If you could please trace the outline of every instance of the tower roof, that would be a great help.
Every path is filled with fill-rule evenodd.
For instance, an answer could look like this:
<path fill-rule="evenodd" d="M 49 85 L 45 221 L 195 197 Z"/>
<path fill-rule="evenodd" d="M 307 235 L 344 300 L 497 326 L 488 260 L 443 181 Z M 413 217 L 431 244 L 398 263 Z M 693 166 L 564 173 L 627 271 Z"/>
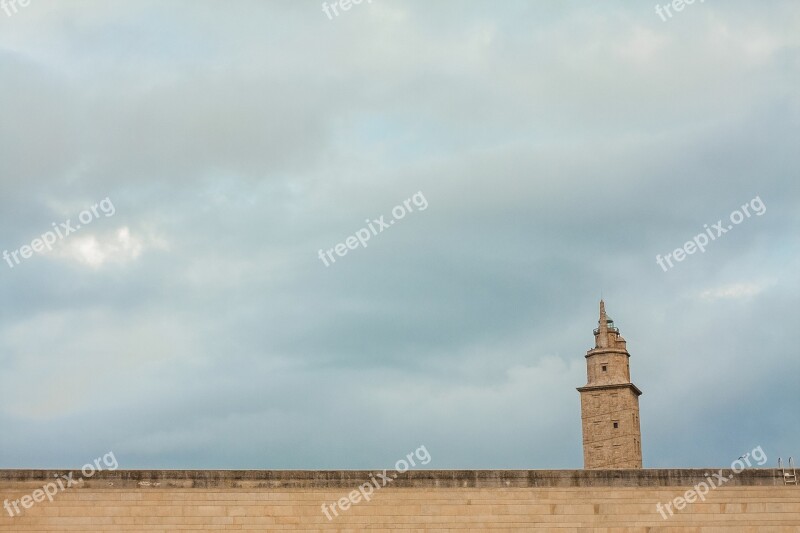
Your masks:
<path fill-rule="evenodd" d="M 596 338 L 596 348 L 607 348 L 613 345 L 612 339 L 608 338 L 610 333 L 615 334 L 615 339 L 619 332 L 618 328 L 614 324 L 613 320 L 606 313 L 604 300 L 600 299 L 600 314 L 598 322 L 598 328 L 593 331 Z"/>

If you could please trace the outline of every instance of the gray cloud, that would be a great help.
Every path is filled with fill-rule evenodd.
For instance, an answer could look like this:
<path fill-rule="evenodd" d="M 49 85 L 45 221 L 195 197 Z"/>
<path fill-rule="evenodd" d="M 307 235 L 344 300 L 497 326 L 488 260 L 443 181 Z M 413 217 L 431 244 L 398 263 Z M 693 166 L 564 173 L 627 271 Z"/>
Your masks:
<path fill-rule="evenodd" d="M 281 2 L 104 4 L 91 1 L 63 4 L 41 0 L 0 22 L 0 71 L 5 97 L 0 128 L 0 251 L 18 248 L 103 198 L 112 197 L 117 212 L 66 238 L 55 253 L 34 256 L 12 270 L 0 261 L 0 280 L 6 304 L 0 310 L 0 467 L 69 466 L 114 449 L 122 467 L 354 468 L 386 465 L 423 443 L 431 451 L 433 468 L 573 468 L 582 466 L 578 393 L 601 290 L 631 349 L 633 378 L 640 389 L 645 466 L 722 466 L 760 444 L 771 459 L 797 452 L 792 409 L 796 403 L 797 347 L 789 333 L 797 318 L 800 191 L 797 184 L 799 8 L 788 1 L 695 5 L 665 24 L 647 7 L 616 2 L 590 7 L 578 2 L 481 4 L 374 1 L 329 21 L 315 3 Z M 422 189 L 430 204 L 326 269 L 316 256 Z M 654 262 L 758 194 L 768 208 L 665 274 Z"/>

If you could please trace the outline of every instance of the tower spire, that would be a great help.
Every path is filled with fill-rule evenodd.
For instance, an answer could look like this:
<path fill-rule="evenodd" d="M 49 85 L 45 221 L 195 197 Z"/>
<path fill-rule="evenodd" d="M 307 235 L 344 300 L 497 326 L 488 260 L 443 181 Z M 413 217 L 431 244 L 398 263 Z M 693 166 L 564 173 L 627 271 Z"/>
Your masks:
<path fill-rule="evenodd" d="M 603 298 L 600 301 L 600 315 L 598 325 L 598 330 L 596 342 L 596 347 L 601 348 L 599 347 L 605 348 L 609 346 L 608 341 L 608 321 Z"/>

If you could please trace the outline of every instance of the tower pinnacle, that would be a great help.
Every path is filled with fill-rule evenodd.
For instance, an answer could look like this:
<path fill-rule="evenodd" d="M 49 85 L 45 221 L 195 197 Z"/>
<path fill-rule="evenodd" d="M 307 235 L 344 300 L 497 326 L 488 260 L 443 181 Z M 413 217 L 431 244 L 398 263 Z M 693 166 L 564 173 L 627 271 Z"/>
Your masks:
<path fill-rule="evenodd" d="M 598 328 L 594 329 L 595 341 L 595 349 L 606 348 L 625 348 L 625 341 L 619 334 L 619 329 L 614 324 L 613 320 L 606 314 L 604 301 L 601 298 L 600 305 L 600 315 L 598 323 Z"/>
<path fill-rule="evenodd" d="M 598 325 L 598 331 L 596 334 L 596 347 L 608 347 L 608 322 L 607 315 L 605 309 L 604 301 L 601 298 L 600 303 L 600 315 Z"/>

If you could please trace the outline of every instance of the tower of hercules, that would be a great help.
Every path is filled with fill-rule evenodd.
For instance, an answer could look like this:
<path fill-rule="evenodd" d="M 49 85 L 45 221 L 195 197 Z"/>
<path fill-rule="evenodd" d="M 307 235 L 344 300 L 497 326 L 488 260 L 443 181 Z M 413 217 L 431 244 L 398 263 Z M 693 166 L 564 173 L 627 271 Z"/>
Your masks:
<path fill-rule="evenodd" d="M 629 356 L 624 338 L 620 334 L 612 319 L 607 316 L 604 303 L 601 299 L 598 329 L 594 330 L 595 346 L 586 353 L 587 375 L 587 385 L 576 389 L 580 392 L 584 459 L 584 469 L 637 469 L 642 467 L 641 439 L 638 398 L 642 393 L 630 380 Z"/>

